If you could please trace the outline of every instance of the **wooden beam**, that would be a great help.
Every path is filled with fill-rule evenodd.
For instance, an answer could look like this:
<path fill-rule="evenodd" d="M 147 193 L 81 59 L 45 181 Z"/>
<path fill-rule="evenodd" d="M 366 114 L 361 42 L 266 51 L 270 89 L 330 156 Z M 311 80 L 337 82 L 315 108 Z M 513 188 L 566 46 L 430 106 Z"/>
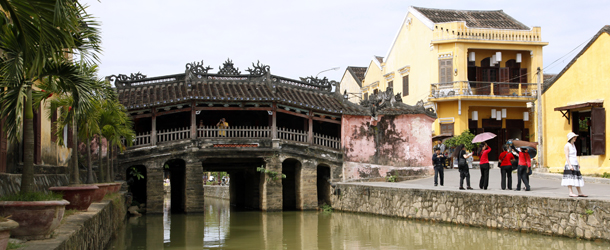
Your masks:
<path fill-rule="evenodd" d="M 152 113 L 147 113 L 149 114 L 143 114 L 131 115 L 132 118 L 135 119 L 141 118 L 152 117 Z"/>
<path fill-rule="evenodd" d="M 341 124 L 341 122 L 342 121 L 329 119 L 325 118 L 314 117 L 316 116 L 312 117 L 313 120 L 321 121 L 326 122 L 338 124 Z"/>
<path fill-rule="evenodd" d="M 277 104 L 273 103 L 272 109 L 272 139 L 277 139 L 277 129 L 276 112 L 276 105 Z"/>
<path fill-rule="evenodd" d="M 296 116 L 301 117 L 307 119 L 309 119 L 309 116 L 304 114 L 294 112 L 285 110 L 283 109 L 277 109 L 277 112 L 280 112 Z"/>
<path fill-rule="evenodd" d="M 246 110 L 251 111 L 271 111 L 272 109 L 272 107 L 196 107 L 195 110 L 212 110 L 231 111 L 242 111 Z"/>
<path fill-rule="evenodd" d="M 170 114 L 176 113 L 183 112 L 191 111 L 191 107 L 187 107 L 189 108 L 184 108 L 180 109 L 172 110 L 158 112 L 157 111 L 156 116 L 160 116 Z"/>
<path fill-rule="evenodd" d="M 310 109 L 309 113 L 308 124 L 308 142 L 311 144 L 313 144 L 313 123 L 312 116 L 313 118 L 313 113 Z"/>

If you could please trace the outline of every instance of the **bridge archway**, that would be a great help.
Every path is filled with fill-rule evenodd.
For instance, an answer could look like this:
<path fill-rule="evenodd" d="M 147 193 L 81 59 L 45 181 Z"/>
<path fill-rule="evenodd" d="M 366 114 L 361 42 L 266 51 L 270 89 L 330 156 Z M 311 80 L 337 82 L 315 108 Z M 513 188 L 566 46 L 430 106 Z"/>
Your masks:
<path fill-rule="evenodd" d="M 133 200 L 141 204 L 147 202 L 147 171 L 145 165 L 134 165 L 126 168 L 125 174 L 127 181 L 129 191 L 133 194 Z"/>
<path fill-rule="evenodd" d="M 300 204 L 302 204 L 300 188 L 301 186 L 301 175 L 302 165 L 300 161 L 296 159 L 292 158 L 288 158 L 282 162 L 282 173 L 287 177 L 282 179 L 282 190 L 283 206 L 283 210 L 296 210 L 302 207 Z"/>
<path fill-rule="evenodd" d="M 319 164 L 317 167 L 317 192 L 318 206 L 321 206 L 325 204 L 331 205 L 330 192 L 331 169 L 329 165 L 323 164 Z"/>
<path fill-rule="evenodd" d="M 163 166 L 165 172 L 167 171 L 171 186 L 171 192 L 170 196 L 171 202 L 170 204 L 172 213 L 184 213 L 186 205 L 186 164 L 184 160 L 180 159 L 172 159 L 165 162 Z"/>
<path fill-rule="evenodd" d="M 241 209 L 260 209 L 261 183 L 264 179 L 258 171 L 257 173 L 257 167 L 262 167 L 265 163 L 264 159 L 259 157 L 253 157 L 249 158 L 206 158 L 202 163 L 203 172 L 227 172 L 230 177 L 229 189 L 230 201 L 231 206 Z"/>

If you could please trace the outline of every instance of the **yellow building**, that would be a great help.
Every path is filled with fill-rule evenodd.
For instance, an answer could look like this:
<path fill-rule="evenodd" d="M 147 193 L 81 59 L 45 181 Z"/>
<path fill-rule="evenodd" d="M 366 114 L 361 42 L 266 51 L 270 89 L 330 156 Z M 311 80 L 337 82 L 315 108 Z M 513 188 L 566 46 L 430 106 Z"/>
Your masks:
<path fill-rule="evenodd" d="M 438 117 L 433 129 L 435 135 L 447 134 L 454 135 L 470 129 L 473 133 L 492 132 L 499 136 L 489 144 L 496 149 L 508 138 L 530 140 L 534 137 L 533 111 L 531 103 L 536 99 L 537 68 L 542 68 L 542 48 L 549 43 L 542 42 L 540 26 L 531 28 L 512 18 L 501 10 L 493 11 L 451 10 L 410 7 L 385 58 L 376 57 L 371 61 L 363 81 L 361 89 L 364 98 L 376 91 L 385 91 L 388 86 L 393 87 L 394 93 L 401 93 L 403 102 L 413 105 L 421 100 L 437 111 Z M 498 154 L 498 150 L 492 150 L 489 158 L 495 160 Z"/>
<path fill-rule="evenodd" d="M 361 100 L 361 92 L 362 82 L 364 78 L 365 73 L 367 69 L 366 67 L 360 67 L 348 66 L 341 80 L 340 91 L 342 94 L 345 93 L 348 95 L 348 100 L 354 103 L 359 103 Z"/>
<path fill-rule="evenodd" d="M 609 136 L 605 133 L 606 125 L 606 112 L 604 106 L 604 100 L 610 98 L 610 90 L 608 86 L 610 79 L 610 26 L 606 25 L 593 38 L 547 86 L 542 95 L 543 107 L 543 141 L 544 163 L 552 172 L 562 172 L 566 161 L 563 148 L 567 141 L 566 135 L 571 131 L 578 134 L 579 138 L 576 142 L 579 163 L 581 167 L 581 172 L 585 174 L 597 174 L 610 173 L 610 159 L 606 156 L 610 150 L 606 142 Z"/>

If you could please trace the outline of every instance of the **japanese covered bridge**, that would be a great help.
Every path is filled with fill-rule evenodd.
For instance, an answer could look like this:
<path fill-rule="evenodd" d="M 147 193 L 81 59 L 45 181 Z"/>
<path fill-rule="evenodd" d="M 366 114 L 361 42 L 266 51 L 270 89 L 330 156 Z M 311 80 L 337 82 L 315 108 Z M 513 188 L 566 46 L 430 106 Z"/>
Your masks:
<path fill-rule="evenodd" d="M 269 66 L 256 63 L 243 74 L 228 59 L 216 74 L 201 62 L 187 63 L 185 73 L 158 77 L 147 77 L 141 74 L 111 76 L 106 78 L 116 86 L 121 102 L 132 116 L 137 136 L 133 145 L 120 156 L 119 169 L 123 178 L 129 178 L 129 169 L 134 167 L 146 176 L 133 189 L 141 192 L 149 213 L 163 212 L 163 171 L 171 172 L 171 210 L 183 212 L 201 212 L 203 208 L 203 171 L 227 171 L 231 177 L 230 193 L 232 205 L 269 211 L 314 209 L 322 202 L 330 203 L 331 182 L 346 180 L 344 173 L 344 160 L 393 166 L 427 166 L 429 157 L 417 158 L 416 154 L 429 154 L 429 144 L 420 145 L 426 149 L 412 149 L 414 156 L 405 161 L 391 158 L 381 149 L 387 146 L 388 136 L 372 128 L 380 125 L 385 130 L 394 130 L 402 133 L 401 142 L 393 142 L 392 147 L 403 147 L 409 140 L 408 130 L 428 126 L 423 134 L 429 138 L 431 124 L 436 115 L 420 106 L 405 105 L 389 90 L 371 98 L 360 105 L 349 102 L 338 90 L 337 82 L 310 77 L 295 80 L 271 74 Z M 366 159 L 359 159 L 358 150 L 372 154 Z M 225 118 L 228 127 L 217 126 L 221 118 Z M 258 172 L 256 167 L 265 167 L 269 173 L 263 174 Z M 285 174 L 286 178 L 273 178 L 274 173 Z M 403 115 L 404 121 L 396 122 Z"/>

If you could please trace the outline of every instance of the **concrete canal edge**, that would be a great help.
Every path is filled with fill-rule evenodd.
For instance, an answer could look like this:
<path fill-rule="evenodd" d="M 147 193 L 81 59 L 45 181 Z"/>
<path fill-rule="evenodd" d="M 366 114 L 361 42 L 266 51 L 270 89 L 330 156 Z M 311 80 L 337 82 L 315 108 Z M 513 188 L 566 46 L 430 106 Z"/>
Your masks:
<path fill-rule="evenodd" d="M 465 225 L 513 230 L 593 240 L 600 239 L 610 242 L 610 202 L 601 200 L 539 197 L 520 195 L 505 195 L 472 193 L 456 191 L 379 187 L 346 183 L 336 184 L 335 190 L 332 196 L 332 205 L 335 210 L 353 212 L 366 213 L 415 219 L 430 220 Z"/>
<path fill-rule="evenodd" d="M 229 186 L 215 186 L 205 185 L 204 188 L 204 197 L 210 197 L 223 199 L 228 200 L 230 200 L 230 197 Z"/>
<path fill-rule="evenodd" d="M 120 227 L 124 222 L 127 212 L 125 204 L 125 197 L 122 192 L 113 196 L 111 200 L 104 200 L 98 203 L 92 203 L 87 212 L 79 212 L 64 219 L 61 226 L 54 231 L 51 239 L 30 241 L 23 243 L 24 247 L 18 249 L 23 250 L 47 250 L 51 249 L 60 250 L 83 249 L 99 250 L 104 249 L 109 242 L 116 229 Z"/>

